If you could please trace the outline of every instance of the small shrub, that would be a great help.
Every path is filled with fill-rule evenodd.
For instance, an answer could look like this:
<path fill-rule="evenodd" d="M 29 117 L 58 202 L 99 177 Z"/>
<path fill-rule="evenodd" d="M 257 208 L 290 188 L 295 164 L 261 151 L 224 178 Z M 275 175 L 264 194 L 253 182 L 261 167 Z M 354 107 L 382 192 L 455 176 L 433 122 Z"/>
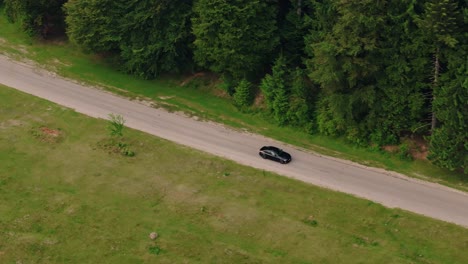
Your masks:
<path fill-rule="evenodd" d="M 114 137 L 110 139 L 104 139 L 97 143 L 98 148 L 102 149 L 106 151 L 110 154 L 115 153 L 119 153 L 125 156 L 131 157 L 135 157 L 135 152 L 131 150 L 127 144 L 121 141 L 116 141 Z"/>
<path fill-rule="evenodd" d="M 251 105 L 253 100 L 253 96 L 252 87 L 251 83 L 244 79 L 243 79 L 236 88 L 233 97 L 235 105 L 241 109 L 241 110 L 245 109 Z"/>
<path fill-rule="evenodd" d="M 412 161 L 411 160 L 413 159 L 411 154 L 410 152 L 410 148 L 408 144 L 404 143 L 399 147 L 398 157 L 402 160 Z"/>
<path fill-rule="evenodd" d="M 154 255 L 158 255 L 162 252 L 161 251 L 160 247 L 156 246 L 152 246 L 150 247 L 149 248 L 149 253 Z"/>
<path fill-rule="evenodd" d="M 123 156 L 133 157 L 135 156 L 135 152 L 134 152 L 130 150 L 129 149 L 129 148 L 125 146 L 126 147 L 121 148 L 121 154 L 125 155 Z"/>
<path fill-rule="evenodd" d="M 123 131 L 125 122 L 124 118 L 120 115 L 115 115 L 111 113 L 110 115 L 109 113 L 109 123 L 108 128 L 111 136 L 123 136 Z"/>
<path fill-rule="evenodd" d="M 306 218 L 303 220 L 303 224 L 304 223 L 306 224 L 314 227 L 318 225 L 318 222 L 313 218 L 315 217 L 310 216 Z"/>
<path fill-rule="evenodd" d="M 379 246 L 379 242 L 374 240 L 371 241 L 369 238 L 365 237 L 353 236 L 354 243 L 355 245 L 364 246 L 366 247 L 371 246 L 375 247 Z"/>

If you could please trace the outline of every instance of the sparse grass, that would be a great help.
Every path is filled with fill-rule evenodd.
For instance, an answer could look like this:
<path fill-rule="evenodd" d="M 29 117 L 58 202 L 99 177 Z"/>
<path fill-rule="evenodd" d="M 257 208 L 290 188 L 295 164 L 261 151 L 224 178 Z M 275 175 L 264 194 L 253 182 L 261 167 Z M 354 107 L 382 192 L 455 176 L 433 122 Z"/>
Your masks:
<path fill-rule="evenodd" d="M 126 139 L 135 148 L 136 156 L 132 157 L 111 153 L 99 147 L 99 142 L 109 137 L 106 120 L 93 119 L 44 100 L 30 96 L 0 85 L 0 263 L 468 263 L 468 229 L 395 209 L 388 209 L 372 202 L 341 193 L 330 191 L 270 173 L 243 166 L 130 129 L 125 130 Z M 61 140 L 44 140 L 42 132 L 49 136 L 59 134 Z M 148 235 L 155 231 L 159 236 L 154 242 Z"/>

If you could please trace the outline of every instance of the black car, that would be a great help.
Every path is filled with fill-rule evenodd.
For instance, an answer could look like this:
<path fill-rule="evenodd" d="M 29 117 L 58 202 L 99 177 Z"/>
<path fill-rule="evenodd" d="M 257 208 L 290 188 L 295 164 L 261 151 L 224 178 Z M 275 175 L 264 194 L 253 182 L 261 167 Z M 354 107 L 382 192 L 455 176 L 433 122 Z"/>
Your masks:
<path fill-rule="evenodd" d="M 279 162 L 283 164 L 289 163 L 291 160 L 291 155 L 288 153 L 283 151 L 283 150 L 273 146 L 265 146 L 260 149 L 259 154 L 262 158 L 266 159 L 270 159 Z"/>

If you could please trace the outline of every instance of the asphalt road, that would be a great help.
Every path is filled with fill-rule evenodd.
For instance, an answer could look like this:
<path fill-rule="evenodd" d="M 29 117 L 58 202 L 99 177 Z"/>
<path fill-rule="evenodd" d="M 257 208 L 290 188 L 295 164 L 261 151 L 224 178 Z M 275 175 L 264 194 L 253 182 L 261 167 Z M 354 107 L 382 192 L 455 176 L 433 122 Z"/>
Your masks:
<path fill-rule="evenodd" d="M 142 103 L 128 100 L 98 89 L 83 86 L 27 64 L 16 62 L 0 55 L 0 83 L 73 109 L 76 111 L 93 117 L 107 119 L 109 113 L 120 114 L 125 118 L 127 126 L 185 145 L 253 167 L 270 171 L 316 185 L 351 194 L 377 202 L 389 207 L 396 207 L 460 225 L 468 228 L 468 194 L 443 186 L 414 179 L 395 173 L 367 167 L 350 162 L 307 152 L 283 143 L 258 135 L 236 131 L 215 123 L 198 121 L 180 114 L 169 113 L 163 110 L 150 107 Z M 262 145 L 276 145 L 291 153 L 294 160 L 287 166 L 259 158 L 258 151 Z"/>

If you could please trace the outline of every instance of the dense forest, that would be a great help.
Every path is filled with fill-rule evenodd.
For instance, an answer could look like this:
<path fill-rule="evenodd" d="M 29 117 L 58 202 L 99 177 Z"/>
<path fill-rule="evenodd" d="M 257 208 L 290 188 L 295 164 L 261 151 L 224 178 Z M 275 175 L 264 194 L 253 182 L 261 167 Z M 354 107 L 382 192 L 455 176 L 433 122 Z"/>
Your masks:
<path fill-rule="evenodd" d="M 67 34 L 69 40 L 88 52 L 105 54 L 113 59 L 123 71 L 148 79 L 154 78 L 163 73 L 179 73 L 207 71 L 219 74 L 239 111 L 249 111 L 254 98 L 263 98 L 263 109 L 281 126 L 294 126 L 309 132 L 343 137 L 353 143 L 363 146 L 397 144 L 403 136 L 425 137 L 429 145 L 429 159 L 439 166 L 468 173 L 468 33 L 466 25 L 468 20 L 467 1 L 460 0 L 228 0 L 0 0 L 5 6 L 6 14 L 10 20 L 20 22 L 26 32 L 33 36 L 47 38 L 55 34 Z"/>

